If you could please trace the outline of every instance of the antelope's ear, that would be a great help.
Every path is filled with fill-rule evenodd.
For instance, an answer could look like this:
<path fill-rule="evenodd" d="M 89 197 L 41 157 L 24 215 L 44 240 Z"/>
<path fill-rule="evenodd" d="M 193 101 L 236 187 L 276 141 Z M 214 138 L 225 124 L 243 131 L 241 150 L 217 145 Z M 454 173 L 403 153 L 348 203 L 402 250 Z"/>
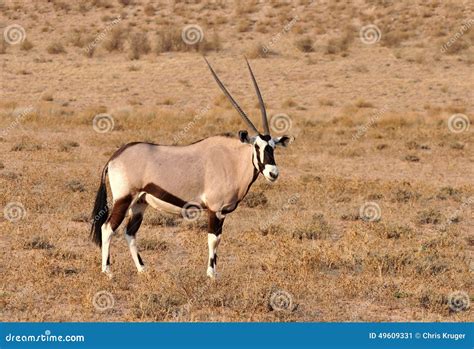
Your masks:
<path fill-rule="evenodd" d="M 280 137 L 274 138 L 275 145 L 278 146 L 287 147 L 294 139 L 292 136 L 291 138 L 287 136 L 282 136 Z"/>
<path fill-rule="evenodd" d="M 240 130 L 239 133 L 239 138 L 242 143 L 251 143 L 251 141 L 246 130 Z"/>

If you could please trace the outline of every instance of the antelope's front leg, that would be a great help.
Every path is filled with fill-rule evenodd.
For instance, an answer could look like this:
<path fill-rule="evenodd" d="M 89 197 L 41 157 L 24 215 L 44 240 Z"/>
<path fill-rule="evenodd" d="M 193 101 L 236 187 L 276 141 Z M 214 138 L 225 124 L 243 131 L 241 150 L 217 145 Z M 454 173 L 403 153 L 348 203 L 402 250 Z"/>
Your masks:
<path fill-rule="evenodd" d="M 215 212 L 209 211 L 208 239 L 209 256 L 207 272 L 207 276 L 214 279 L 216 276 L 217 252 L 217 248 L 219 244 L 221 236 L 224 219 L 223 217 L 219 218 Z"/>

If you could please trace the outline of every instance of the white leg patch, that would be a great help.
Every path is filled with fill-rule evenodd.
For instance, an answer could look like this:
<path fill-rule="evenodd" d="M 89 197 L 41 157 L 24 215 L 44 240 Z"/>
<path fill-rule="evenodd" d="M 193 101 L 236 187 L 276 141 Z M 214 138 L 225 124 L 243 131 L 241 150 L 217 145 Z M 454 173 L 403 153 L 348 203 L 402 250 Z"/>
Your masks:
<path fill-rule="evenodd" d="M 146 269 L 145 268 L 142 264 L 141 266 L 138 256 L 138 251 L 136 243 L 136 240 L 134 236 L 130 236 L 126 234 L 125 233 L 125 237 L 128 245 L 134 262 L 138 271 L 138 272 L 142 272 Z"/>
<path fill-rule="evenodd" d="M 208 241 L 209 257 L 208 262 L 207 275 L 211 278 L 215 278 L 217 274 L 216 271 L 216 262 L 217 248 L 219 244 L 220 240 L 220 236 L 216 236 L 215 234 L 208 233 Z"/>
<path fill-rule="evenodd" d="M 107 275 L 111 276 L 111 273 L 110 268 L 107 264 L 107 262 L 109 255 L 110 243 L 113 232 L 109 223 L 107 223 L 102 226 L 102 233 L 101 231 L 102 237 L 102 272 L 106 273 Z"/>

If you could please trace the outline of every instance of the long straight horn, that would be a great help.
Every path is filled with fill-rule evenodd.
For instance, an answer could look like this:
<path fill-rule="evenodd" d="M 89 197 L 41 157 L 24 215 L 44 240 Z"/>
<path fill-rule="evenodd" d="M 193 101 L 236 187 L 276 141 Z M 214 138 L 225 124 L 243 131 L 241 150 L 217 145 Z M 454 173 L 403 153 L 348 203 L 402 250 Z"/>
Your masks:
<path fill-rule="evenodd" d="M 208 61 L 204 56 L 204 58 L 214 78 L 221 89 L 226 96 L 234 107 L 238 112 L 249 128 L 253 131 L 258 134 L 259 133 L 255 126 L 253 124 L 248 117 L 240 107 L 227 90 L 226 88 L 220 80 Z"/>
<path fill-rule="evenodd" d="M 258 97 L 260 109 L 262 117 L 262 123 L 264 130 L 264 134 L 266 135 L 270 135 L 270 131 L 269 129 L 268 122 L 265 105 L 256 80 L 249 63 L 246 57 L 245 59 L 248 67 L 253 83 L 256 93 Z"/>

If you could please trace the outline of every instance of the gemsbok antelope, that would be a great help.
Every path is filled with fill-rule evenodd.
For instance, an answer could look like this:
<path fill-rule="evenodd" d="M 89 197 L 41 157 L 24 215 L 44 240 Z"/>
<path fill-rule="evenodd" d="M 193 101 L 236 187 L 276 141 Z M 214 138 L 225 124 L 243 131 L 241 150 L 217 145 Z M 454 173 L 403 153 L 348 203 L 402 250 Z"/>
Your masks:
<path fill-rule="evenodd" d="M 92 214 L 91 238 L 102 249 L 102 271 L 111 277 L 109 248 L 111 237 L 127 216 L 125 235 L 133 260 L 139 273 L 144 270 L 144 264 L 136 246 L 136 235 L 142 221 L 145 210 L 149 205 L 153 208 L 186 216 L 188 208 L 204 210 L 208 210 L 208 244 L 209 252 L 207 275 L 213 279 L 216 274 L 217 250 L 220 240 L 225 216 L 236 209 L 260 173 L 269 181 L 273 182 L 278 178 L 279 172 L 274 159 L 274 147 L 279 146 L 287 146 L 290 142 L 290 137 L 286 136 L 271 138 L 265 105 L 249 63 L 247 64 L 259 102 L 264 133 L 260 133 L 224 86 L 207 60 L 205 59 L 213 76 L 220 88 L 240 115 L 246 124 L 254 134 L 251 138 L 246 130 L 239 131 L 239 139 L 222 136 L 213 136 L 185 146 L 160 145 L 143 142 L 128 143 L 115 152 L 104 167 Z M 114 203 L 108 215 L 106 178 L 107 173 Z"/>

